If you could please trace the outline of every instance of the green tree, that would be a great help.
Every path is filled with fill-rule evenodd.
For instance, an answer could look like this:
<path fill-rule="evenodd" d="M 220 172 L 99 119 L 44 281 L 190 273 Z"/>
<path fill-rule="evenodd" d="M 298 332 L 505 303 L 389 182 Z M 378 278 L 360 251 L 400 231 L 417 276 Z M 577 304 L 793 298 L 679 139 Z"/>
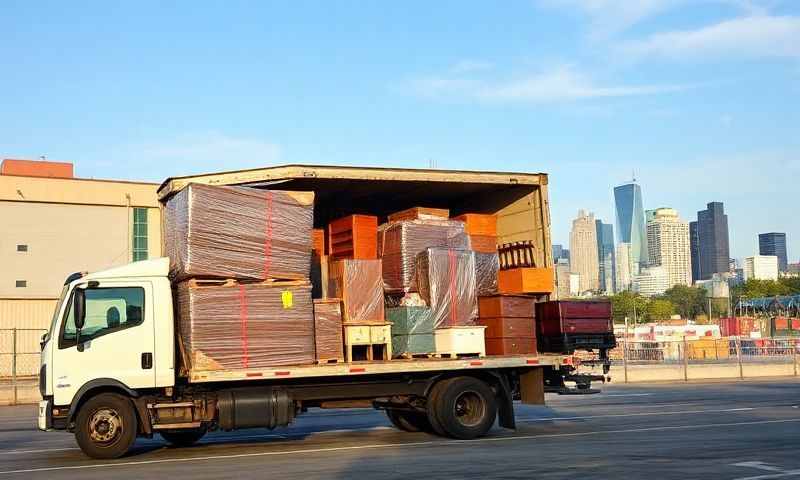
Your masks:
<path fill-rule="evenodd" d="M 790 278 L 783 278 L 779 279 L 779 283 L 790 290 L 789 294 L 800 294 L 800 277 L 792 277 Z"/>
<path fill-rule="evenodd" d="M 737 299 L 740 297 L 751 298 L 771 297 L 785 295 L 789 295 L 793 293 L 794 282 L 790 282 L 794 279 L 781 279 L 781 281 L 751 279 L 746 282 L 733 288 L 731 294 L 733 299 Z"/>
<path fill-rule="evenodd" d="M 694 319 L 699 315 L 704 313 L 707 308 L 706 303 L 706 290 L 701 287 L 692 287 L 684 285 L 675 285 L 659 297 L 672 303 L 675 309 L 675 313 L 680 314 L 682 318 L 690 319 Z"/>
<path fill-rule="evenodd" d="M 646 310 L 648 302 L 646 298 L 636 293 L 629 291 L 624 291 L 610 297 L 613 313 L 615 323 L 624 323 L 626 317 L 628 317 L 630 324 L 634 324 L 634 305 L 638 322 L 642 323 L 642 317 L 646 314 Z"/>
<path fill-rule="evenodd" d="M 653 299 L 647 304 L 646 311 L 647 317 L 649 321 L 660 321 L 667 320 L 675 313 L 675 306 L 671 301 L 663 299 Z"/>

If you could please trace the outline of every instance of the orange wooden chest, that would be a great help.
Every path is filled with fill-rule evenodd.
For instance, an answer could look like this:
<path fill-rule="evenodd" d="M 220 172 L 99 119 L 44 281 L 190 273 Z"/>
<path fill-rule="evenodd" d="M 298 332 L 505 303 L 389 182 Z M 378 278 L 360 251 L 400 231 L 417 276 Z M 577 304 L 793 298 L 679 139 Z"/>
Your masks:
<path fill-rule="evenodd" d="M 465 232 L 471 235 L 497 236 L 497 216 L 493 214 L 487 214 L 468 213 L 453 218 L 465 223 Z"/>
<path fill-rule="evenodd" d="M 498 275 L 498 289 L 501 294 L 519 294 L 524 293 L 547 294 L 554 292 L 554 272 L 553 268 L 523 267 L 506 270 L 501 270 Z"/>
<path fill-rule="evenodd" d="M 535 299 L 527 296 L 511 295 L 492 295 L 494 296 L 479 297 L 479 317 L 511 317 L 531 319 L 535 317 Z"/>
<path fill-rule="evenodd" d="M 515 338 L 485 338 L 486 355 L 514 355 L 537 354 L 536 341 L 535 337 L 519 337 Z"/>
<path fill-rule="evenodd" d="M 506 338 L 529 337 L 536 337 L 534 318 L 487 317 L 485 318 L 481 317 L 476 321 L 480 325 L 486 326 L 485 335 L 486 338 Z"/>

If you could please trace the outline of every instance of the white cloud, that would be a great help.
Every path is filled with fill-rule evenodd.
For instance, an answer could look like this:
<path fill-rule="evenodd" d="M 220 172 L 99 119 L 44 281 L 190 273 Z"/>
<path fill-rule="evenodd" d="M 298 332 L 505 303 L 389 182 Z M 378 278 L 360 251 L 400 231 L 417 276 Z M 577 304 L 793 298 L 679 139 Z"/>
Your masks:
<path fill-rule="evenodd" d="M 111 151 L 108 155 L 94 163 L 99 172 L 107 169 L 115 171 L 106 175 L 111 178 L 117 178 L 119 168 L 114 166 L 120 163 L 128 163 L 137 165 L 135 172 L 137 180 L 145 179 L 155 181 L 160 181 L 169 176 L 202 173 L 212 171 L 243 169 L 265 166 L 278 162 L 281 157 L 281 150 L 278 145 L 261 139 L 232 136 L 218 132 L 182 134 L 171 138 L 145 143 L 125 145 Z"/>
<path fill-rule="evenodd" d="M 686 85 L 603 85 L 597 83 L 587 75 L 570 65 L 560 65 L 549 69 L 511 79 L 484 80 L 453 75 L 431 76 L 414 79 L 410 83 L 411 90 L 415 93 L 423 96 L 435 98 L 478 101 L 488 103 L 544 103 L 567 102 L 599 98 L 651 95 L 682 91 L 693 87 Z"/>
<path fill-rule="evenodd" d="M 716 56 L 753 57 L 757 58 L 768 57 L 800 57 L 800 17 L 759 15 L 732 19 L 694 30 L 690 30 L 656 33 L 643 40 L 626 43 L 619 48 L 620 52 L 635 58 L 654 56 L 681 59 Z"/>
<path fill-rule="evenodd" d="M 540 0 L 539 5 L 548 8 L 557 8 L 570 11 L 576 11 L 588 17 L 591 25 L 591 32 L 593 36 L 609 36 L 623 31 L 640 22 L 687 2 L 687 0 Z"/>

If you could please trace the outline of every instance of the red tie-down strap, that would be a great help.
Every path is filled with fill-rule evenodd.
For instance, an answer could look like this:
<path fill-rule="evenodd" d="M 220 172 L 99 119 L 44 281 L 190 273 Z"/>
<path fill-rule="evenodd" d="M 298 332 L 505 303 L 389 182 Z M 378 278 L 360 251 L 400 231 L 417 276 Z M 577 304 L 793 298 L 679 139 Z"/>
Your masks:
<path fill-rule="evenodd" d="M 458 317 L 457 313 L 457 293 L 456 288 L 457 266 L 455 254 L 454 250 L 448 249 L 448 263 L 449 285 L 450 307 L 450 326 L 456 326 Z"/>
<path fill-rule="evenodd" d="M 240 309 L 239 313 L 240 321 L 241 355 L 241 361 L 243 368 L 248 368 L 249 363 L 248 342 L 248 331 L 247 327 L 248 317 L 248 309 L 246 292 L 243 284 L 238 285 L 239 290 L 238 294 Z"/>
<path fill-rule="evenodd" d="M 265 226 L 264 259 L 264 279 L 268 279 L 270 272 L 272 253 L 272 219 L 273 211 L 272 213 L 273 193 L 269 189 L 266 193 L 266 219 Z"/>

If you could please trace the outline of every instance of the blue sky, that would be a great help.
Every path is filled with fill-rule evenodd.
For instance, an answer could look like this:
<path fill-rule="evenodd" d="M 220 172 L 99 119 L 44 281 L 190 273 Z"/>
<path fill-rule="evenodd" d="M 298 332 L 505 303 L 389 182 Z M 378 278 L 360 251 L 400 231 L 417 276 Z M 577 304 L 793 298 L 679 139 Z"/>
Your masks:
<path fill-rule="evenodd" d="M 635 169 L 647 209 L 671 205 L 689 220 L 710 201 L 724 201 L 730 219 L 732 254 L 739 258 L 756 252 L 759 231 L 787 231 L 791 262 L 800 256 L 799 202 L 800 161 L 800 3 L 795 0 L 572 0 L 392 2 L 328 1 L 282 2 L 1 2 L 3 39 L 0 43 L 0 156 L 74 161 L 79 176 L 160 181 L 166 176 L 285 163 L 313 163 L 424 167 L 550 172 L 553 239 L 567 244 L 569 226 L 578 209 L 590 209 L 607 222 L 613 220 L 612 187 L 629 179 Z"/>

